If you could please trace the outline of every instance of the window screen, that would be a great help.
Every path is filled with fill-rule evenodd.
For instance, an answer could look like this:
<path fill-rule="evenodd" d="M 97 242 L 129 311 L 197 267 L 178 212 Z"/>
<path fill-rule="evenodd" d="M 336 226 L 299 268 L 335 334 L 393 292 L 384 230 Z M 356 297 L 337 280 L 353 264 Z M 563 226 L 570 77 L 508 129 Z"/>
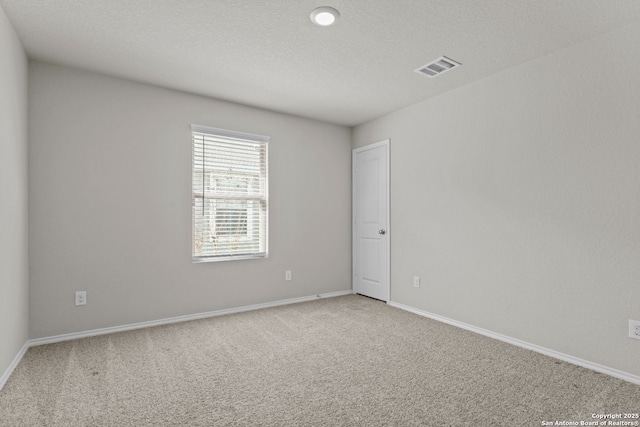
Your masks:
<path fill-rule="evenodd" d="M 207 127 L 192 125 L 193 156 L 192 201 L 193 218 L 192 225 L 192 257 L 194 261 L 209 261 L 268 257 L 268 147 L 269 137 Z"/>

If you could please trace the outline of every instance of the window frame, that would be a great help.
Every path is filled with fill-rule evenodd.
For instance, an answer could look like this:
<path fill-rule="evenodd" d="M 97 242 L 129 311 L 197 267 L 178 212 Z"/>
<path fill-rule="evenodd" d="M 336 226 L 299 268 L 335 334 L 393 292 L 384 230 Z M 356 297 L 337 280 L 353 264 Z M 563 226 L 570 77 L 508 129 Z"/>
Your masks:
<path fill-rule="evenodd" d="M 270 140 L 269 136 L 248 133 L 199 125 L 191 124 L 192 162 L 191 166 L 192 178 L 192 240 L 191 244 L 192 262 L 195 263 L 268 258 L 269 254 L 269 191 L 268 148 Z M 225 140 L 229 145 L 236 141 L 240 144 L 259 144 L 264 155 L 259 165 L 260 171 L 264 170 L 264 175 L 260 172 L 255 177 L 261 182 L 259 186 L 261 190 L 258 194 L 245 195 L 238 193 L 225 192 L 225 197 L 218 196 L 205 198 L 204 178 L 205 168 L 197 169 L 195 160 L 196 156 L 196 134 L 206 135 Z M 196 255 L 196 208 L 198 198 L 204 203 L 206 199 L 215 200 L 237 202 L 243 201 L 248 202 L 247 212 L 246 235 L 249 236 L 249 230 L 264 222 L 264 229 L 262 233 L 258 229 L 258 237 L 256 241 L 260 249 L 265 248 L 259 252 L 247 253 L 214 255 L 216 254 Z M 196 174 L 198 170 L 203 174 L 201 195 L 196 192 Z M 254 209 L 258 209 L 257 221 L 250 220 L 250 211 Z M 231 235 L 221 235 L 217 237 L 229 241 L 235 237 Z M 249 207 L 252 203 L 258 203 L 258 207 Z M 229 176 L 234 179 L 232 172 Z M 252 241 L 250 236 L 247 241 Z M 206 144 L 203 138 L 202 144 Z M 212 178 L 216 175 L 212 172 Z M 235 179 L 239 179 L 236 175 Z"/>

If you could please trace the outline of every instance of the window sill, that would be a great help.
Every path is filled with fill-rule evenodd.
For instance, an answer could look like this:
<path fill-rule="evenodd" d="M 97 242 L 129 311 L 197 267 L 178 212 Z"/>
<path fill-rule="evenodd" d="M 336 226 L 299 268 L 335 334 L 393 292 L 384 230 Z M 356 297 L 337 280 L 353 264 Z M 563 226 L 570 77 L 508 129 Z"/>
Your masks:
<path fill-rule="evenodd" d="M 212 256 L 192 257 L 192 263 L 203 263 L 223 261 L 245 260 L 252 259 L 263 259 L 268 258 L 268 253 L 261 253 L 259 254 L 236 255 L 220 256 Z"/>

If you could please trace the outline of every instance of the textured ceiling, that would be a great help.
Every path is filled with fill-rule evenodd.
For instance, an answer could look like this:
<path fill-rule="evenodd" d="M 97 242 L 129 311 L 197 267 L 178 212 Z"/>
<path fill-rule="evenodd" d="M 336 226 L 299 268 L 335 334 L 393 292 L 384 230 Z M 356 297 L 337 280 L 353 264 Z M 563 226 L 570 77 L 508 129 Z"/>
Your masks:
<path fill-rule="evenodd" d="M 29 56 L 39 60 L 78 67 L 124 78 L 330 122 L 352 126 L 469 83 L 508 68 L 640 20 L 640 1 L 632 0 L 326 0 L 0 0 L 0 4 L 14 26 Z M 435 79 L 429 79 L 412 71 L 443 54 L 460 62 L 462 66 Z M 338 24 L 329 28 L 314 26 L 309 19 L 310 10 L 323 5 L 335 7 L 342 13 Z"/>

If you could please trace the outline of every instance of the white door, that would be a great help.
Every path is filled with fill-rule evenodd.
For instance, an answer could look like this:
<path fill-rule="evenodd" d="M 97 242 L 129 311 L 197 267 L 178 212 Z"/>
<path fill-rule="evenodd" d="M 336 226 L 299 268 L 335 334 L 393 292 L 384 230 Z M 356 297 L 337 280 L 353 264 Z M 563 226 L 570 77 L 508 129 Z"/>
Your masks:
<path fill-rule="evenodd" d="M 388 180 L 389 139 L 378 143 L 359 148 L 353 150 L 353 264 L 354 271 L 353 284 L 354 292 L 388 302 L 390 298 L 390 244 L 388 204 L 389 189 Z"/>

